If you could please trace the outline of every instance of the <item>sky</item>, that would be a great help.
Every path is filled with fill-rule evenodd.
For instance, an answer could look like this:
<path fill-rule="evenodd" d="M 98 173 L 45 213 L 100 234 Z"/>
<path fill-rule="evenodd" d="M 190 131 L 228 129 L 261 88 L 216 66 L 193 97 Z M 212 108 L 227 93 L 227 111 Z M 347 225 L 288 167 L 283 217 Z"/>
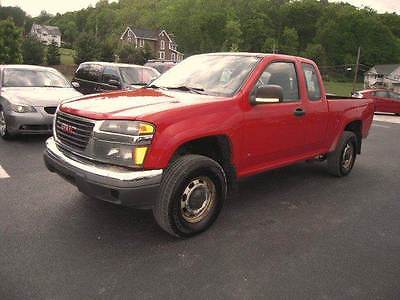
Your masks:
<path fill-rule="evenodd" d="M 18 6 L 28 13 L 29 15 L 34 16 L 39 15 L 42 10 L 46 10 L 48 12 L 52 14 L 60 13 L 64 13 L 68 11 L 73 11 L 88 7 L 90 5 L 95 5 L 98 0 L 0 0 L 1 5 L 6 6 Z M 359 7 L 368 6 L 380 12 L 396 12 L 400 15 L 400 0 L 347 0 L 345 1 Z M 329 0 L 332 2 L 343 2 L 342 0 Z M 110 0 L 113 1 L 118 1 L 116 0 Z"/>

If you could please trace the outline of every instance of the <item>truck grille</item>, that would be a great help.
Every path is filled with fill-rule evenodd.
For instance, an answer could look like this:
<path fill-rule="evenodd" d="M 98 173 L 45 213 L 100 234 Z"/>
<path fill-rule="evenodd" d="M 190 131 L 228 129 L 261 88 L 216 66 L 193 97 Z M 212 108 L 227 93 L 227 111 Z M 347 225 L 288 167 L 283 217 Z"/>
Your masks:
<path fill-rule="evenodd" d="M 75 150 L 81 151 L 85 150 L 91 136 L 93 130 L 94 124 L 93 122 L 83 120 L 81 118 L 71 115 L 63 113 L 58 113 L 56 116 L 56 131 L 57 139 L 63 144 Z"/>

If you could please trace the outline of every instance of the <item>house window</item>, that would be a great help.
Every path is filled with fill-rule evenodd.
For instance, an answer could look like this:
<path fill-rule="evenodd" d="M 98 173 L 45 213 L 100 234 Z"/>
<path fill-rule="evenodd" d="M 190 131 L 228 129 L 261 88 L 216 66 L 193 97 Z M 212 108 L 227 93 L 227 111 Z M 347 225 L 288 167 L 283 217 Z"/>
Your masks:
<path fill-rule="evenodd" d="M 144 47 L 144 39 L 139 39 L 139 47 Z"/>
<path fill-rule="evenodd" d="M 174 61 L 176 60 L 176 54 L 175 53 L 171 53 L 171 60 Z"/>
<path fill-rule="evenodd" d="M 165 52 L 164 51 L 160 51 L 159 54 L 159 58 L 161 59 L 165 59 Z"/>
<path fill-rule="evenodd" d="M 164 50 L 165 48 L 165 42 L 166 41 L 162 40 L 161 39 L 160 50 Z"/>

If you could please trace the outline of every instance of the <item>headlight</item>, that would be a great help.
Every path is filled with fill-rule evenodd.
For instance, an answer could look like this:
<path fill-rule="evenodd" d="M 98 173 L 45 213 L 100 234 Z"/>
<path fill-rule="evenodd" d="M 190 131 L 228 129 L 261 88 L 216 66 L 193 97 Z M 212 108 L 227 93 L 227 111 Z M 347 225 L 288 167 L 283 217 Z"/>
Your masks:
<path fill-rule="evenodd" d="M 123 121 L 112 120 L 108 121 L 104 121 L 100 127 L 100 131 L 120 134 L 132 136 L 150 135 L 154 133 L 154 126 L 148 123 L 137 121 Z"/>
<path fill-rule="evenodd" d="M 145 122 L 137 121 L 129 121 L 109 120 L 102 123 L 94 136 L 95 140 L 93 147 L 93 152 L 97 158 L 102 161 L 129 167 L 142 167 L 147 153 L 150 146 L 155 129 L 153 125 Z"/>
<path fill-rule="evenodd" d="M 33 106 L 18 104 L 11 104 L 11 109 L 15 112 L 19 113 L 23 113 L 36 112 L 36 110 Z"/>

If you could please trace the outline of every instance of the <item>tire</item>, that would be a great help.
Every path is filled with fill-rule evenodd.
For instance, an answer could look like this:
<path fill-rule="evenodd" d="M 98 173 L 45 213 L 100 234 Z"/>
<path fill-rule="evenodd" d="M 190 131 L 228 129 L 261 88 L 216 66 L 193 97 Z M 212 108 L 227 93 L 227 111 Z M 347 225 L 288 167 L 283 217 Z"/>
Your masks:
<path fill-rule="evenodd" d="M 353 132 L 345 131 L 340 139 L 336 148 L 334 152 L 328 154 L 327 160 L 328 168 L 328 172 L 332 175 L 337 177 L 341 177 L 349 175 L 353 168 L 356 159 L 357 147 L 357 137 Z"/>
<path fill-rule="evenodd" d="M 165 172 L 161 183 L 160 194 L 153 208 L 153 214 L 160 227 L 171 235 L 182 238 L 190 237 L 200 233 L 206 230 L 211 226 L 218 216 L 220 212 L 227 195 L 227 180 L 226 175 L 222 167 L 215 161 L 207 157 L 199 155 L 185 155 L 172 162 Z"/>
<path fill-rule="evenodd" d="M 5 118 L 5 114 L 2 108 L 0 106 L 0 137 L 4 139 L 5 140 L 9 140 L 13 138 L 14 136 L 9 133 L 7 129 L 7 123 Z"/>

